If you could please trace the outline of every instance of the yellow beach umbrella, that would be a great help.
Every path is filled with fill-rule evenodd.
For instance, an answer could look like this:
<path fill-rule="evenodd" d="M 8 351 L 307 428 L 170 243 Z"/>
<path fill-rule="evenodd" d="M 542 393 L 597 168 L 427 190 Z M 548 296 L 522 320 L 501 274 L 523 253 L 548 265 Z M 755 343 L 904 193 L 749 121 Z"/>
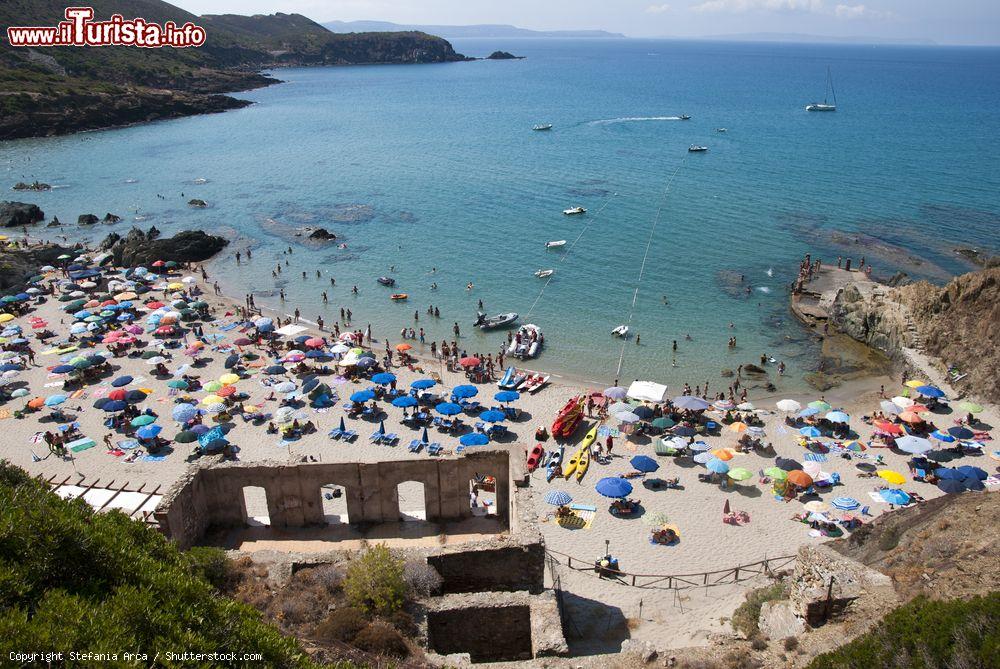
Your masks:
<path fill-rule="evenodd" d="M 171 282 L 173 283 L 168 284 L 167 289 L 170 290 L 182 290 L 184 289 L 184 285 L 182 283 L 178 282 Z"/>
<path fill-rule="evenodd" d="M 224 399 L 218 396 L 213 394 L 205 397 L 201 400 L 201 404 L 208 406 L 224 403 Z"/>
<path fill-rule="evenodd" d="M 128 300 L 132 300 L 137 298 L 137 294 L 133 292 L 126 291 L 126 292 L 119 293 L 114 296 L 115 299 L 119 301 Z"/>
<path fill-rule="evenodd" d="M 0 241 L 6 241 L 10 238 L 8 236 L 4 235 L 0 235 Z"/>
<path fill-rule="evenodd" d="M 738 421 L 729 425 L 728 428 L 731 431 L 740 433 L 746 431 L 748 427 L 745 423 Z"/>
<path fill-rule="evenodd" d="M 928 385 L 928 382 L 925 380 L 916 379 L 907 381 L 904 385 L 910 388 L 914 389 L 923 386 Z"/>
<path fill-rule="evenodd" d="M 735 456 L 735 452 L 731 449 L 725 448 L 721 448 L 710 451 L 714 455 L 721 460 L 727 461 L 731 460 Z"/>
<path fill-rule="evenodd" d="M 819 500 L 813 500 L 803 505 L 805 509 L 811 512 L 818 513 L 822 513 L 827 511 L 830 509 L 830 505 L 823 501 Z"/>
<path fill-rule="evenodd" d="M 877 475 L 892 485 L 900 485 L 904 484 L 906 480 L 904 476 L 898 472 L 890 470 L 882 470 L 877 472 Z"/>
<path fill-rule="evenodd" d="M 224 385 L 231 385 L 237 383 L 241 379 L 237 374 L 228 373 L 220 376 L 219 381 Z"/>
<path fill-rule="evenodd" d="M 11 314 L 7 313 L 0 313 L 0 323 L 5 323 L 15 319 L 15 317 Z"/>

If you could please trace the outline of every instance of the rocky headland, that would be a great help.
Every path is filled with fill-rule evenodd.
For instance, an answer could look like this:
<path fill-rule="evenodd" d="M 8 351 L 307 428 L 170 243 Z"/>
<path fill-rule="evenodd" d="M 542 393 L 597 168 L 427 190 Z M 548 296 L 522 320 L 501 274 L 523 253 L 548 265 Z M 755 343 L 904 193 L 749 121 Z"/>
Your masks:
<path fill-rule="evenodd" d="M 200 230 L 182 231 L 169 238 L 159 238 L 159 231 L 154 227 L 145 232 L 137 228 L 133 228 L 124 236 L 114 233 L 109 234 L 99 245 L 98 250 L 112 253 L 116 265 L 125 266 L 147 265 L 158 260 L 182 262 L 199 262 L 209 259 L 228 245 L 229 241 L 221 237 L 210 235 Z"/>

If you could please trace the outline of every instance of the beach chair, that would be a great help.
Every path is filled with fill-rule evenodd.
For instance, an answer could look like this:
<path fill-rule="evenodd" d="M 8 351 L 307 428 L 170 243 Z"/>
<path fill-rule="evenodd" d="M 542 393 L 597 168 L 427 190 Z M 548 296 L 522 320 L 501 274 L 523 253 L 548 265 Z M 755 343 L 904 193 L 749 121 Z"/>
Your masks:
<path fill-rule="evenodd" d="M 394 446 L 398 444 L 399 440 L 399 436 L 394 433 L 383 434 L 383 436 L 381 439 L 381 443 L 385 445 Z"/>
<path fill-rule="evenodd" d="M 485 423 L 482 421 L 478 421 L 474 423 L 474 427 L 477 432 L 483 432 L 485 429 Z"/>
<path fill-rule="evenodd" d="M 350 442 L 357 438 L 358 435 L 356 431 L 352 430 L 345 430 L 341 436 L 341 440 Z"/>
<path fill-rule="evenodd" d="M 440 416 L 435 416 L 432 420 L 432 425 L 435 427 L 439 428 L 442 426 L 443 420 Z"/>
<path fill-rule="evenodd" d="M 370 436 L 370 441 L 374 443 L 380 443 L 383 438 L 385 437 L 385 433 L 379 430 L 375 430 Z"/>
<path fill-rule="evenodd" d="M 437 456 L 441 454 L 443 450 L 442 446 L 436 442 L 428 445 L 427 450 L 428 455 L 433 456 Z"/>
<path fill-rule="evenodd" d="M 328 433 L 328 437 L 332 439 L 340 439 L 344 436 L 345 432 L 338 427 L 332 430 Z"/>
<path fill-rule="evenodd" d="M 424 446 L 423 442 L 418 439 L 413 439 L 410 443 L 408 447 L 409 452 L 418 453 Z"/>

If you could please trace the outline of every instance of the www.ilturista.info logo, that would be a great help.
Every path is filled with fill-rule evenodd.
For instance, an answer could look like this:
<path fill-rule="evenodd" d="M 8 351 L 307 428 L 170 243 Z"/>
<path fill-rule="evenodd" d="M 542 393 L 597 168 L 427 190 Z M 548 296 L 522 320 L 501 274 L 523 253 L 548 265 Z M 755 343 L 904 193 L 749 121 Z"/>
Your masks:
<path fill-rule="evenodd" d="M 189 22 L 179 26 L 172 20 L 160 25 L 140 18 L 124 19 L 122 15 L 116 14 L 106 21 L 93 21 L 94 11 L 92 7 L 69 7 L 65 9 L 65 20 L 54 27 L 7 27 L 7 34 L 10 45 L 16 47 L 95 46 L 135 46 L 144 48 L 175 47 L 197 47 L 205 44 L 206 34 L 204 28 Z"/>

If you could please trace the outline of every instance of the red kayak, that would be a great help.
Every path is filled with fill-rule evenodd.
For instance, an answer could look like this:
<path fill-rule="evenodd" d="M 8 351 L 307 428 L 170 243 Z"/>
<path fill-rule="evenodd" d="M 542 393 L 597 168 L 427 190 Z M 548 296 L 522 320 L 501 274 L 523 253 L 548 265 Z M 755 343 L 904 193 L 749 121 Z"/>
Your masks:
<path fill-rule="evenodd" d="M 559 412 L 552 426 L 552 434 L 554 438 L 568 438 L 573 434 L 583 417 L 583 409 L 584 397 L 575 397 L 570 399 L 564 407 Z"/>
<path fill-rule="evenodd" d="M 534 471 L 539 465 L 544 455 L 545 451 L 541 444 L 536 444 L 536 445 L 527 457 L 527 469 L 529 473 Z"/>

